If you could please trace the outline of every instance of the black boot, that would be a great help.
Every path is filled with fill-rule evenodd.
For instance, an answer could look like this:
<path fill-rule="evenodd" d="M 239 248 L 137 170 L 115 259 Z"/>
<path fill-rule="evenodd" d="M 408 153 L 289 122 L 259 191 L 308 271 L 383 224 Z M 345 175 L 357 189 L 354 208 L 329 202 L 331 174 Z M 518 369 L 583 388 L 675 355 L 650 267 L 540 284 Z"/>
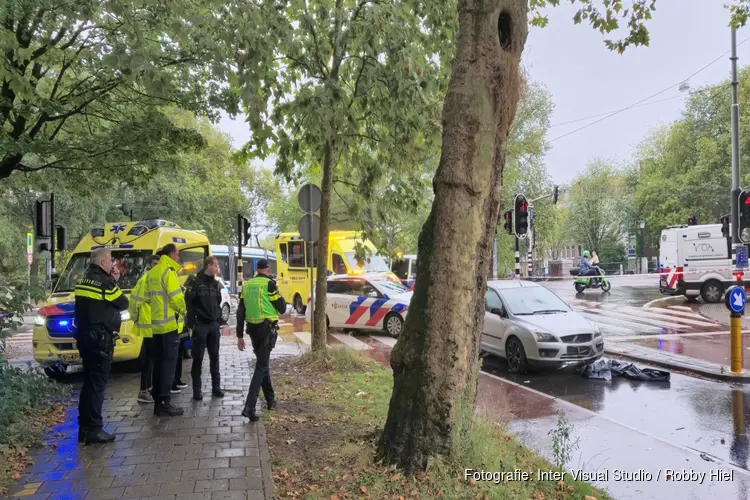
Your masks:
<path fill-rule="evenodd" d="M 219 385 L 214 385 L 212 389 L 212 395 L 215 397 L 219 398 L 223 398 L 225 394 L 223 390 L 221 389 Z"/>
<path fill-rule="evenodd" d="M 267 410 L 271 411 L 275 409 L 276 407 L 276 399 L 267 401 Z"/>
<path fill-rule="evenodd" d="M 115 441 L 116 436 L 112 434 L 106 432 L 101 429 L 97 429 L 86 432 L 84 439 L 85 445 L 94 444 L 107 443 Z M 81 437 L 79 432 L 79 442 Z"/>
<path fill-rule="evenodd" d="M 85 442 L 86 437 L 89 432 L 90 431 L 86 428 L 79 427 L 78 436 L 78 442 L 81 443 Z"/>
<path fill-rule="evenodd" d="M 198 388 L 194 388 L 193 391 L 193 399 L 197 401 L 201 400 L 203 399 L 203 395 L 201 390 Z"/>
<path fill-rule="evenodd" d="M 161 403 L 156 405 L 154 411 L 154 415 L 161 417 L 165 417 L 167 416 L 171 417 L 180 416 L 184 414 L 184 409 L 177 407 L 170 403 Z"/>
<path fill-rule="evenodd" d="M 242 412 L 241 414 L 242 416 L 247 418 L 251 421 L 257 421 L 259 420 L 259 416 L 256 412 L 254 408 L 251 408 L 245 407 Z"/>

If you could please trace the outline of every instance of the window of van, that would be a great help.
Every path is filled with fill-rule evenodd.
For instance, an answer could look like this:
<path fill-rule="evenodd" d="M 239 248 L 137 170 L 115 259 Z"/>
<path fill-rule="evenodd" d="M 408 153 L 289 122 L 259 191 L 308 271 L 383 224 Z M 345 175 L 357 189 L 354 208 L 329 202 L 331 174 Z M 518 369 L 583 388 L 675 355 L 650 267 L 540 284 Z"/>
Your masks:
<path fill-rule="evenodd" d="M 124 290 L 129 290 L 133 288 L 146 269 L 147 264 L 147 260 L 153 253 L 147 250 L 132 250 L 120 251 L 116 249 L 112 251 L 112 257 L 115 264 L 121 271 L 121 275 L 118 281 L 118 286 Z M 73 255 L 70 259 L 59 279 L 54 293 L 63 292 L 73 292 L 76 283 L 84 274 L 89 264 L 90 253 L 79 253 Z"/>
<path fill-rule="evenodd" d="M 208 254 L 208 247 L 195 247 L 197 248 L 184 249 L 180 249 L 179 256 L 180 264 L 182 265 L 182 269 L 178 272 L 178 276 L 188 276 L 192 274 L 196 274 L 203 266 L 203 261 Z"/>
<path fill-rule="evenodd" d="M 281 257 L 282 262 L 287 262 L 287 244 L 282 242 L 279 246 Z"/>
<path fill-rule="evenodd" d="M 229 282 L 230 278 L 229 259 L 228 256 L 215 256 L 218 262 L 219 266 L 219 276 L 225 280 Z"/>
<path fill-rule="evenodd" d="M 304 242 L 300 241 L 293 242 L 288 242 L 288 249 L 289 267 L 305 268 L 306 266 L 304 248 Z"/>

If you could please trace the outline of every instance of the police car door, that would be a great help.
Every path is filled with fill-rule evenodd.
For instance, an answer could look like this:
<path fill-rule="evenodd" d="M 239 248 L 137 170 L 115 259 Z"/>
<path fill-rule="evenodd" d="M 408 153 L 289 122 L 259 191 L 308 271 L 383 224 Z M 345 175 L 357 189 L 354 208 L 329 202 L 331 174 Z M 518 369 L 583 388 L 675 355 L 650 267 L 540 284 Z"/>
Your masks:
<path fill-rule="evenodd" d="M 330 327 L 339 328 L 343 327 L 345 322 L 349 316 L 349 304 L 356 298 L 353 294 L 351 284 L 346 279 L 328 280 L 327 295 L 327 313 Z"/>

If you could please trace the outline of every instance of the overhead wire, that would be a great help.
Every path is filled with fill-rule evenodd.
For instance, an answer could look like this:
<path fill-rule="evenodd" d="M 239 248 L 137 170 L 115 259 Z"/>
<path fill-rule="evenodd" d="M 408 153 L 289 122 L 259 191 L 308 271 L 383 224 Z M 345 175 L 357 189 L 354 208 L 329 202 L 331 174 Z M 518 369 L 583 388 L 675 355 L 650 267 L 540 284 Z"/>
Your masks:
<path fill-rule="evenodd" d="M 727 51 L 722 54 L 696 71 L 686 78 L 679 81 L 653 94 L 630 105 L 611 112 L 592 122 L 566 133 L 549 140 L 548 143 L 550 143 L 571 135 L 603 121 L 622 112 L 641 106 L 648 101 L 678 86 L 682 83 L 697 75 L 729 54 L 732 51 Z M 750 40 L 749 36 L 737 44 L 739 46 Z M 594 117 L 584 118 L 570 122 L 583 121 Z M 558 124 L 554 126 L 559 126 L 563 124 Z M 647 103 L 654 104 L 657 102 Z"/>

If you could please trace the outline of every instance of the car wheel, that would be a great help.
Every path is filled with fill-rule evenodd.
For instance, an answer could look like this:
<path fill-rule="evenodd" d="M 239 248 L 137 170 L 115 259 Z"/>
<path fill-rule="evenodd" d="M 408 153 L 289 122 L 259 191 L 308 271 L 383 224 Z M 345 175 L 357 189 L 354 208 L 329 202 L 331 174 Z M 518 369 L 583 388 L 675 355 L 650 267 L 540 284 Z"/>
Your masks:
<path fill-rule="evenodd" d="M 719 303 L 723 294 L 723 286 L 720 281 L 714 280 L 709 280 L 702 286 L 701 291 L 701 296 L 704 301 L 708 303 Z"/>
<path fill-rule="evenodd" d="M 306 306 L 303 303 L 301 296 L 297 293 L 294 297 L 293 302 L 293 306 L 296 313 L 300 315 L 304 315 L 306 310 Z"/>
<path fill-rule="evenodd" d="M 230 312 L 230 305 L 225 303 L 222 307 L 222 322 L 226 324 L 229 320 Z"/>
<path fill-rule="evenodd" d="M 585 290 L 586 286 L 585 284 L 581 283 L 575 283 L 575 288 L 578 293 L 582 293 Z"/>
<path fill-rule="evenodd" d="M 511 373 L 526 373 L 528 369 L 528 365 L 524 347 L 521 342 L 517 337 L 514 336 L 509 338 L 506 344 L 506 357 L 510 374 Z"/>
<path fill-rule="evenodd" d="M 611 283 L 608 281 L 603 281 L 601 285 L 601 290 L 604 292 L 609 292 L 611 288 Z"/>
<path fill-rule="evenodd" d="M 403 318 L 399 314 L 395 313 L 392 313 L 385 317 L 384 325 L 384 329 L 387 334 L 395 338 L 399 336 L 403 328 L 404 322 Z"/>
<path fill-rule="evenodd" d="M 67 365 L 63 364 L 54 364 L 56 365 L 44 366 L 44 373 L 50 378 L 55 380 L 59 380 L 63 379 L 66 373 L 67 369 Z"/>

